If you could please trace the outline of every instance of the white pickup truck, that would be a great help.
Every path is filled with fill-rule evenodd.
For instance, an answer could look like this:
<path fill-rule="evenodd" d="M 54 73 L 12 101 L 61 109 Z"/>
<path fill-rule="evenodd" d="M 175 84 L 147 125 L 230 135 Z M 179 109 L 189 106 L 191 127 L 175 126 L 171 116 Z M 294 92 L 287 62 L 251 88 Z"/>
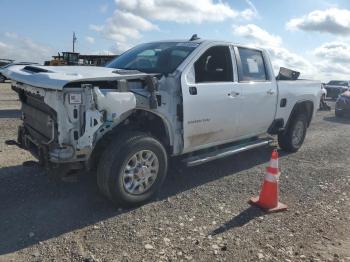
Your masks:
<path fill-rule="evenodd" d="M 138 205 L 151 198 L 161 186 L 166 176 L 169 157 L 179 156 L 189 167 L 271 143 L 272 135 L 277 135 L 281 149 L 291 152 L 297 151 L 303 143 L 307 129 L 318 107 L 320 99 L 321 82 L 305 80 L 276 80 L 268 54 L 265 50 L 225 42 L 194 39 L 187 41 L 169 41 L 141 44 L 121 55 L 105 67 L 64 66 L 60 67 L 40 66 L 12 66 L 4 74 L 12 80 L 12 88 L 17 92 L 22 103 L 23 123 L 18 130 L 18 144 L 31 152 L 48 168 L 62 174 L 69 170 L 87 168 L 97 168 L 97 182 L 101 192 L 116 204 L 125 206 Z"/>

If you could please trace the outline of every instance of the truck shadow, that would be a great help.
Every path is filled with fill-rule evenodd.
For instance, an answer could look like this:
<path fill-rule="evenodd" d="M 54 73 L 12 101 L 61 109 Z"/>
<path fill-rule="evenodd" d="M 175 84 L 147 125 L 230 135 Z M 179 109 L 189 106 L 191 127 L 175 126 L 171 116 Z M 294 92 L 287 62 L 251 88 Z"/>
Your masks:
<path fill-rule="evenodd" d="M 239 214 L 233 218 L 211 232 L 210 235 L 216 235 L 221 234 L 229 230 L 237 227 L 241 227 L 248 223 L 252 220 L 258 217 L 261 217 L 268 214 L 257 207 L 253 206 L 250 206 Z"/>
<path fill-rule="evenodd" d="M 0 118 L 20 118 L 21 116 L 21 111 L 16 109 L 1 109 L 0 112 Z"/>
<path fill-rule="evenodd" d="M 338 117 L 332 116 L 330 117 L 324 117 L 324 120 L 328 122 L 336 123 L 341 124 L 350 124 L 350 117 Z"/>
<path fill-rule="evenodd" d="M 0 169 L 0 255 L 17 251 L 35 244 L 90 225 L 113 217 L 117 219 L 120 214 L 132 211 L 128 210 L 119 211 L 100 195 L 97 188 L 94 176 L 83 176 L 75 183 L 51 182 L 46 175 L 45 171 L 37 167 L 19 165 Z M 246 170 L 269 161 L 272 147 L 265 147 L 237 155 L 193 168 L 177 168 L 171 167 L 167 178 L 158 198 L 160 202 L 169 197 L 229 175 L 234 175 L 241 171 Z M 245 222 L 244 214 L 238 219 Z M 237 225 L 235 220 L 228 227 Z"/>

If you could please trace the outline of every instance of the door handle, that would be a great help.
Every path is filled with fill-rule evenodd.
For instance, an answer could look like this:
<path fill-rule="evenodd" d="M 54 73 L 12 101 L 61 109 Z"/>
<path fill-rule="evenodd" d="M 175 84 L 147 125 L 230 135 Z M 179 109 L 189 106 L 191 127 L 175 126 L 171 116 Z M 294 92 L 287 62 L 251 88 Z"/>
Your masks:
<path fill-rule="evenodd" d="M 195 86 L 191 86 L 190 85 L 189 90 L 190 95 L 197 95 L 197 88 Z"/>
<path fill-rule="evenodd" d="M 271 89 L 267 91 L 267 94 L 270 95 L 274 95 L 275 93 L 276 92 L 272 89 Z"/>
<path fill-rule="evenodd" d="M 231 97 L 233 98 L 236 97 L 240 95 L 240 93 L 235 91 L 232 91 L 232 92 L 227 95 Z"/>

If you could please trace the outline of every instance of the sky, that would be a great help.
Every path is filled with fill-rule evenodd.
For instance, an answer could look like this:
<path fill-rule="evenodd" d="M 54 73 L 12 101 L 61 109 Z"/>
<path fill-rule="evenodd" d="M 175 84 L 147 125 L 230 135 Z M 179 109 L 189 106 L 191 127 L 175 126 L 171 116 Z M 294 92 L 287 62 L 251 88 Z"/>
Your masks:
<path fill-rule="evenodd" d="M 350 80 L 350 0 L 344 0 L 191 0 L 73 0 L 1 0 L 0 19 L 0 57 L 22 61 L 42 62 L 63 51 L 72 51 L 72 35 L 75 31 L 77 38 L 76 51 L 85 54 L 119 54 L 139 43 L 161 40 L 188 39 L 195 33 L 203 39 L 222 40 L 266 48 L 269 52 L 276 72 L 281 65 L 301 72 L 303 77 L 327 81 L 333 79 Z"/>

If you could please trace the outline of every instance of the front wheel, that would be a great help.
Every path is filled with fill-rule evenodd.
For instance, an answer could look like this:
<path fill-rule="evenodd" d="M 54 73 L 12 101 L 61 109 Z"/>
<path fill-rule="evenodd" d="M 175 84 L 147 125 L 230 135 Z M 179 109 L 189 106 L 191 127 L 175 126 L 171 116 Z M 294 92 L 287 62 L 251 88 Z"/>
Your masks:
<path fill-rule="evenodd" d="M 97 170 L 97 180 L 100 191 L 118 206 L 137 206 L 147 201 L 152 198 L 161 186 L 166 176 L 168 163 L 166 151 L 161 143 L 155 138 L 143 133 L 133 132 L 128 134 L 122 135 L 117 139 L 112 142 L 102 155 Z"/>
<path fill-rule="evenodd" d="M 290 152 L 294 152 L 298 151 L 301 147 L 304 141 L 306 135 L 307 127 L 307 116 L 304 114 L 299 114 L 292 118 L 292 119 L 290 124 L 285 132 L 279 134 L 278 137 L 278 142 L 280 147 L 285 151 Z"/>

